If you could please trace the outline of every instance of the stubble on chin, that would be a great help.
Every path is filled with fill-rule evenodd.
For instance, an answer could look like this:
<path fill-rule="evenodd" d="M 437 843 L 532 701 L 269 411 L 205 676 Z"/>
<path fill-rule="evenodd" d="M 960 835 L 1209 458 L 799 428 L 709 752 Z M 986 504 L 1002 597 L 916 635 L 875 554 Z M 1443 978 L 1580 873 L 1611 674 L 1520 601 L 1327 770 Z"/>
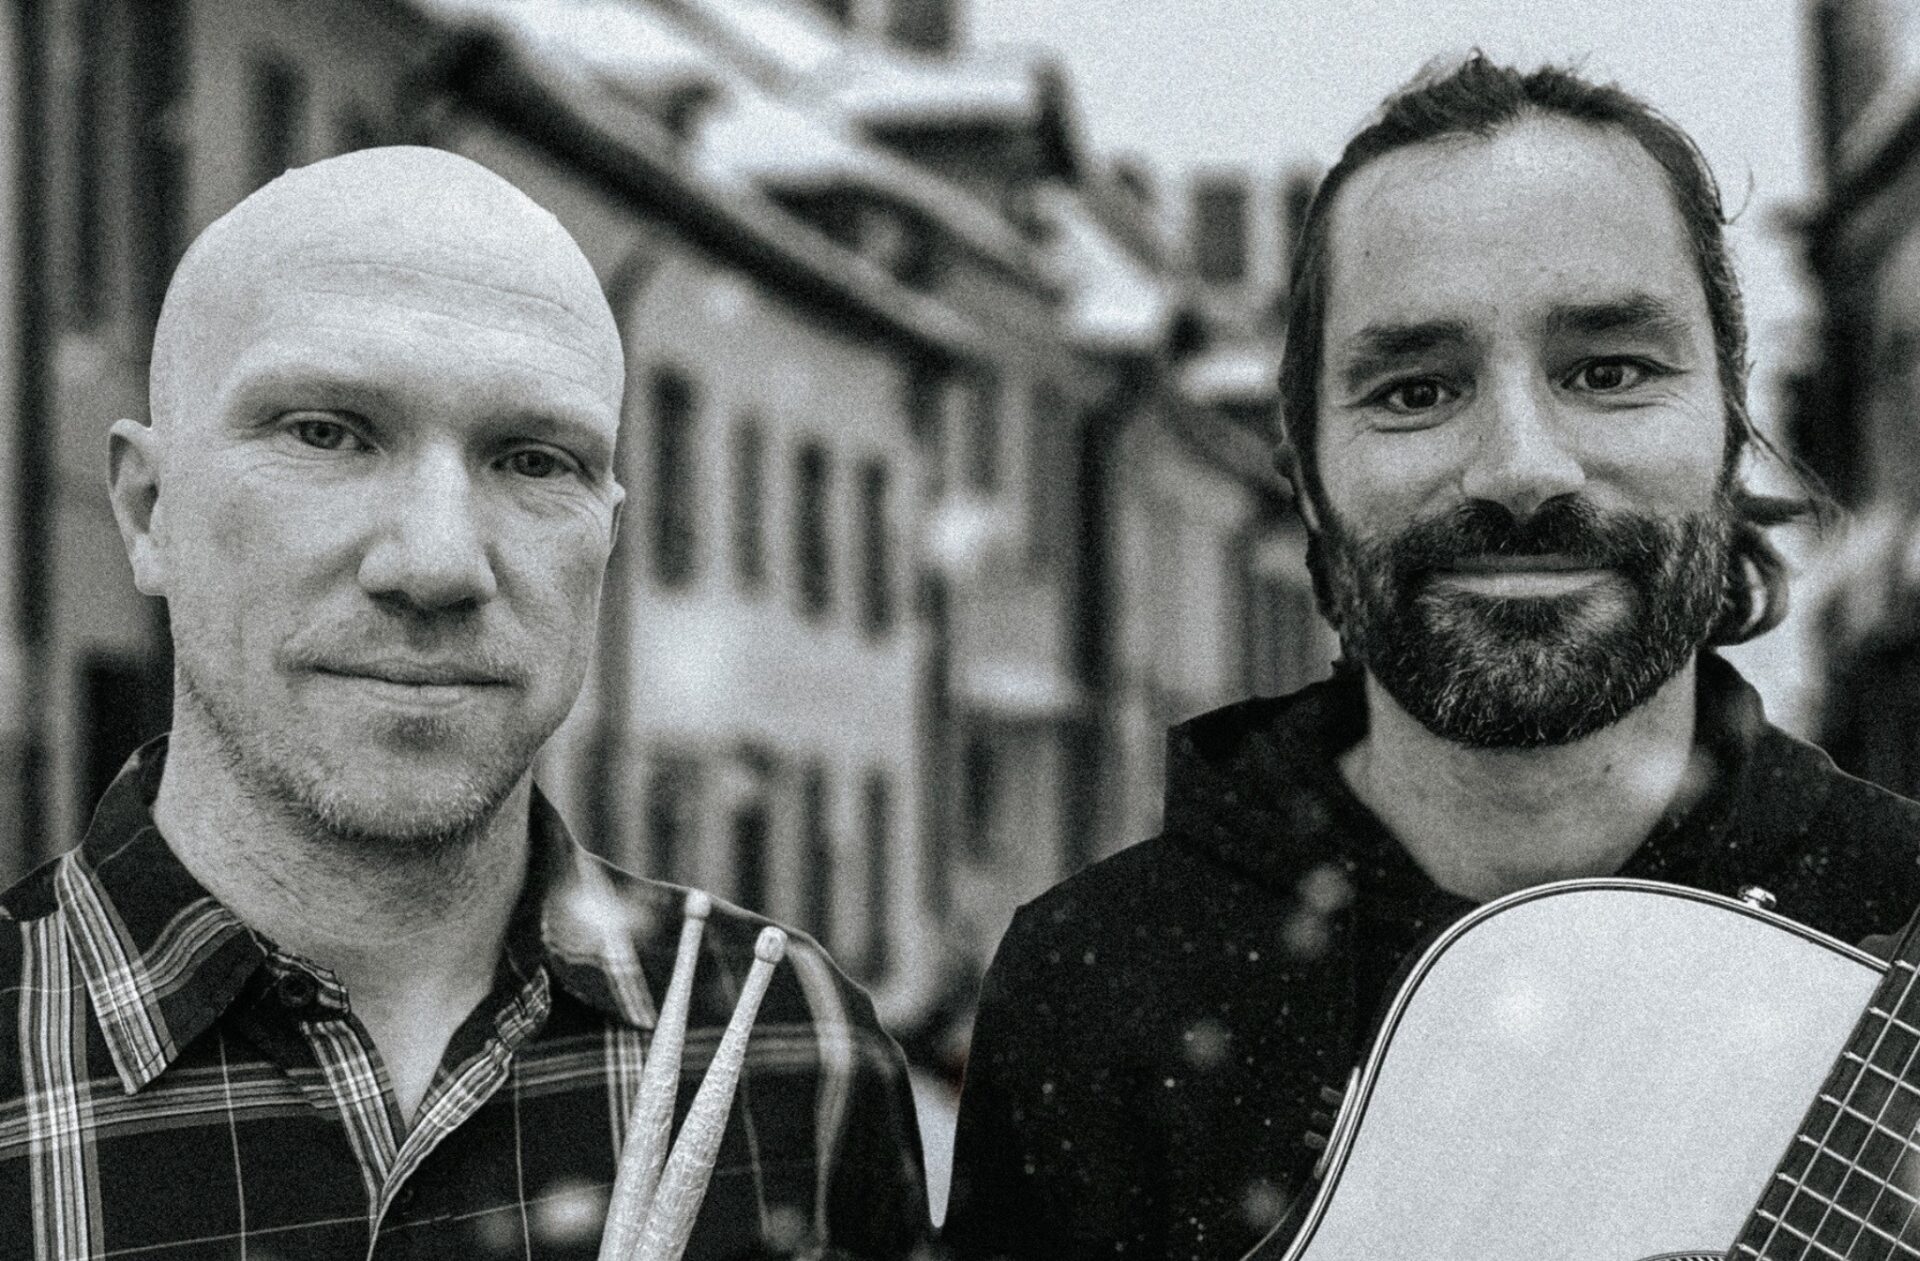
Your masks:
<path fill-rule="evenodd" d="M 184 662 L 178 672 L 182 697 L 214 739 L 210 742 L 248 805 L 303 833 L 337 846 L 394 861 L 438 859 L 468 846 L 486 830 L 529 770 L 537 745 L 525 752 L 501 745 L 455 761 L 441 756 L 414 766 L 408 752 L 457 750 L 461 724 L 441 714 L 382 715 L 380 730 L 370 730 L 350 742 L 330 739 L 325 720 L 339 721 L 336 713 L 314 724 L 305 736 L 283 725 L 242 714 L 196 683 Z"/>

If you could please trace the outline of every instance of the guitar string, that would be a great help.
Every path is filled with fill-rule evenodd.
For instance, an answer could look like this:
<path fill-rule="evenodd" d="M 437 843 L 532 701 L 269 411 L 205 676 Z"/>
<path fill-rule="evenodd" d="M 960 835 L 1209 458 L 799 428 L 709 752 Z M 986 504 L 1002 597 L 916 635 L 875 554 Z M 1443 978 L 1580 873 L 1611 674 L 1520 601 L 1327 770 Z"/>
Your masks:
<path fill-rule="evenodd" d="M 1773 1213 L 1766 1212 L 1766 1201 L 1774 1192 L 1774 1188 L 1768 1188 L 1754 1212 L 1771 1223 L 1758 1249 L 1753 1249 L 1753 1256 L 1760 1257 L 1774 1248 L 1774 1240 L 1780 1239 L 1780 1230 L 1789 1224 L 1786 1218 L 1800 1192 L 1807 1189 L 1807 1179 L 1832 1140 L 1841 1114 L 1836 1107 L 1828 1119 L 1826 1129 L 1812 1145 L 1813 1151 L 1799 1175 L 1792 1175 L 1783 1169 L 1776 1176 L 1776 1182 L 1784 1182 L 1788 1189 L 1780 1201 L 1780 1211 Z M 1885 1035 L 1885 1024 L 1874 1038 L 1876 1049 Z M 1874 1013 L 1873 1005 L 1868 1003 L 1868 1013 Z M 1849 1043 L 1854 1037 L 1849 1035 Z"/>
<path fill-rule="evenodd" d="M 1910 1252 L 1914 1249 L 1871 1222 L 1864 1221 L 1857 1213 L 1808 1186 L 1804 1192 L 1823 1204 L 1830 1204 L 1844 1216 L 1867 1227 L 1871 1231 Z M 1817 1101 L 1840 1107 L 1873 1127 L 1876 1131 L 1907 1146 L 1907 1141 L 1897 1131 L 1876 1122 L 1864 1113 L 1829 1094 L 1821 1093 Z M 1876 1065 L 1869 1064 L 1852 1051 L 1846 1051 L 1843 1057 L 1875 1075 L 1888 1079 L 1893 1087 L 1920 1097 L 1920 1089 L 1905 1083 Z M 1883 1188 L 1908 1206 L 1909 1215 L 1920 1208 L 1920 1199 L 1891 1182 L 1882 1182 Z M 1774 1176 L 1774 1184 L 1784 1184 L 1790 1196 L 1796 1185 L 1792 1175 L 1778 1171 Z M 1795 1142 L 1810 1147 L 1817 1153 L 1822 1150 L 1818 1141 L 1805 1134 L 1795 1136 Z M 1735 1251 L 1761 1257 L 1750 1243 L 1738 1242 Z M 1763 1207 L 1759 1213 L 1769 1221 L 1777 1220 L 1776 1215 Z M 1795 1234 L 1801 1233 L 1789 1223 L 1786 1229 Z"/>
<path fill-rule="evenodd" d="M 1873 1131 L 1905 1145 L 1909 1140 L 1891 1127 L 1876 1121 L 1869 1115 L 1824 1092 L 1818 1098 L 1822 1102 L 1838 1106 L 1849 1115 L 1864 1123 Z M 1911 1204 L 1920 1202 L 1910 1193 L 1896 1185 L 1889 1183 L 1885 1188 L 1897 1198 Z M 1796 1135 L 1795 1142 L 1819 1149 L 1817 1142 L 1805 1135 Z M 1829 1197 L 1823 1192 L 1809 1186 L 1806 1193 L 1827 1202 Z M 1793 1179 L 1788 1175 L 1776 1172 L 1775 1179 L 1793 1185 Z"/>
<path fill-rule="evenodd" d="M 1862 1059 L 1852 1050 L 1843 1049 L 1840 1059 L 1852 1059 L 1859 1065 L 1853 1074 L 1853 1082 L 1843 1085 L 1843 1098 L 1835 1098 L 1823 1092 L 1816 1099 L 1816 1104 L 1827 1104 L 1834 1109 L 1824 1131 L 1817 1140 L 1808 1134 L 1795 1134 L 1795 1140 L 1812 1146 L 1812 1155 L 1797 1177 L 1780 1170 L 1774 1177 L 1775 1185 L 1755 1208 L 1755 1216 L 1769 1224 L 1759 1249 L 1744 1240 L 1737 1240 L 1731 1255 L 1745 1253 L 1762 1261 L 1784 1230 L 1810 1246 L 1845 1261 L 1845 1253 L 1839 1253 L 1816 1237 L 1836 1210 L 1842 1215 L 1860 1224 L 1855 1229 L 1855 1238 L 1859 1238 L 1859 1228 L 1866 1228 L 1906 1255 L 1920 1255 L 1899 1236 L 1894 1236 L 1825 1196 L 1807 1184 L 1807 1178 L 1812 1177 L 1822 1154 L 1830 1154 L 1828 1148 L 1841 1117 L 1850 1114 L 1868 1123 L 1868 1138 L 1877 1130 L 1901 1141 L 1902 1148 L 1911 1148 L 1910 1139 L 1899 1136 L 1899 1132 L 1884 1124 L 1885 1110 L 1903 1087 L 1920 1097 L 1920 1090 L 1915 1090 L 1894 1073 L 1889 1073 L 1872 1060 L 1884 1045 L 1888 1030 L 1897 1022 L 1914 1040 L 1914 1046 L 1908 1050 L 1907 1065 L 1901 1065 L 1904 1071 L 1909 1067 L 1915 1052 L 1920 1049 L 1920 1032 L 1895 1017 L 1895 1012 L 1907 1005 L 1920 978 L 1920 972 L 1899 959 L 1892 963 L 1907 975 L 1907 980 L 1898 997 L 1887 1005 L 1891 1010 L 1883 1011 L 1871 1003 L 1866 1014 L 1882 1016 L 1882 1022 L 1872 1037 L 1872 1045 L 1868 1050 L 1868 1059 Z M 1871 1119 L 1851 1104 L 1859 1092 L 1860 1082 L 1868 1069 L 1889 1080 L 1891 1084 L 1876 1116 Z M 1788 1215 L 1802 1193 L 1822 1207 L 1822 1215 L 1810 1233 L 1788 1222 Z M 1781 1200 L 1779 1213 L 1766 1209 L 1766 1201 L 1781 1189 L 1777 1184 L 1786 1184 L 1786 1196 Z M 1860 1173 L 1867 1173 L 1859 1164 L 1859 1155 L 1847 1158 L 1847 1165 Z M 1902 1200 L 1908 1200 L 1908 1224 L 1916 1205 L 1907 1195 L 1896 1192 Z M 1841 1175 L 1841 1183 L 1835 1190 L 1843 1190 L 1846 1175 Z M 1861 1138 L 1860 1147 L 1863 1153 L 1867 1138 Z M 1892 1183 L 1890 1177 L 1882 1183 L 1882 1189 Z M 1875 1208 L 1881 1202 L 1876 1195 Z M 1754 1234 L 1750 1227 L 1744 1234 Z M 1906 1234 L 1904 1225 L 1901 1234 Z"/>
<path fill-rule="evenodd" d="M 1897 1086 L 1905 1084 L 1920 1049 L 1920 1029 L 1900 1016 L 1914 1016 L 1910 1003 L 1916 981 L 1920 981 L 1920 971 L 1915 971 L 1910 978 L 1906 992 L 1888 1015 L 1889 1022 L 1907 1033 L 1913 1044 L 1899 1073 L 1894 1075 L 1897 1087 L 1889 1090 L 1881 1108 L 1882 1119 L 1896 1098 L 1905 1098 Z M 1902 1161 L 1912 1154 L 1915 1122 L 1920 1120 L 1920 1110 L 1912 1107 L 1912 1100 L 1907 1100 L 1908 1110 L 1904 1135 L 1897 1135 L 1899 1146 L 1879 1190 L 1868 1210 L 1868 1217 L 1876 1212 L 1899 1172 Z M 1915 1205 L 1910 1196 L 1901 1195 L 1908 1202 L 1899 1230 L 1900 1246 L 1908 1255 L 1920 1255 L 1920 1247 L 1908 1241 L 1911 1237 Z M 1914 1098 L 1920 1098 L 1920 1092 L 1914 1092 Z"/>
<path fill-rule="evenodd" d="M 1856 1150 L 1846 1161 L 1847 1171 L 1857 1172 L 1880 1185 L 1860 1220 L 1872 1219 L 1879 1213 L 1900 1158 L 1911 1138 L 1912 1120 L 1908 1118 L 1906 1136 L 1887 1123 L 1888 1111 L 1901 1096 L 1899 1090 L 1887 1090 Z M 1899 964 L 1906 970 L 1907 982 L 1899 996 L 1886 1003 L 1884 1009 L 1874 1005 L 1868 1010 L 1883 1021 L 1864 1064 L 1879 1062 L 1889 1045 L 1888 1036 L 1897 1027 L 1909 1038 L 1909 1048 L 1896 1073 L 1888 1074 L 1898 1080 L 1912 1067 L 1914 1049 L 1920 1048 L 1920 1031 L 1901 1019 L 1899 1013 L 1909 1006 L 1920 974 L 1909 965 Z M 1888 1133 L 1894 1140 L 1894 1159 L 1884 1174 L 1862 1163 L 1875 1132 Z M 1814 1228 L 1816 1236 L 1827 1227 L 1838 1201 L 1806 1186 L 1803 1175 L 1803 1191 L 1826 1206 Z M 1857 1098 L 1867 1077 L 1863 1066 L 1857 1070 L 1845 1093 L 1843 1108 Z M 1903 1255 L 1915 1255 L 1913 1248 L 1903 1242 L 1911 1216 L 1910 1211 L 1892 1238 L 1894 1247 Z M 1850 1172 L 1842 1171 L 1835 1195 L 1845 1192 Z M 1817 1152 L 1807 1171 L 1809 1176 L 1820 1157 Z"/>
<path fill-rule="evenodd" d="M 1876 1119 L 1876 1128 L 1886 1131 L 1895 1128 L 1884 1124 L 1889 1109 L 1898 1098 L 1908 1105 L 1904 1134 L 1893 1133 L 1896 1143 L 1894 1156 L 1866 1213 L 1869 1218 L 1879 1212 L 1888 1190 L 1892 1188 L 1902 1160 L 1911 1149 L 1916 1115 L 1909 1101 L 1897 1087 L 1888 1090 Z M 1887 1031 L 1897 1027 L 1907 1035 L 1911 1044 L 1899 1071 L 1885 1073 L 1897 1083 L 1904 1083 L 1912 1068 L 1916 1052 L 1920 1052 L 1920 1028 L 1901 1018 L 1903 1013 L 1910 1016 L 1914 987 L 1920 976 L 1910 965 L 1901 964 L 1911 972 L 1906 990 L 1885 1014 Z M 1906 1255 L 1920 1255 L 1914 1244 L 1907 1242 L 1913 1222 L 1913 1203 L 1909 1200 L 1906 1212 L 1902 1215 L 1896 1244 Z M 1857 1093 L 1866 1076 L 1863 1068 L 1850 1094 Z M 1877 1054 L 1869 1058 L 1869 1063 L 1878 1058 Z M 1871 1170 L 1868 1177 L 1876 1176 Z"/>
<path fill-rule="evenodd" d="M 1755 1256 L 1763 1256 L 1770 1251 L 1782 1228 L 1787 1226 L 1786 1216 L 1793 1209 L 1797 1196 L 1803 1192 L 1812 1195 L 1817 1201 L 1825 1199 L 1806 1186 L 1806 1180 L 1816 1166 L 1821 1152 L 1826 1151 L 1842 1114 L 1839 1108 L 1834 1108 L 1825 1128 L 1816 1145 L 1816 1150 L 1798 1176 L 1781 1173 L 1780 1180 L 1789 1184 L 1789 1190 L 1781 1201 L 1779 1214 L 1766 1213 L 1762 1207 L 1755 1211 L 1774 1222 L 1763 1238 Z M 1891 1016 L 1890 1011 L 1873 1036 L 1873 1044 L 1868 1053 L 1869 1060 L 1875 1055 L 1885 1038 Z M 1912 991 L 1916 978 L 1920 976 L 1912 967 L 1896 962 L 1896 966 L 1906 967 L 1907 979 L 1902 999 Z M 1845 1089 L 1849 1098 L 1857 1087 L 1860 1075 L 1856 1072 L 1853 1080 Z M 1867 1014 L 1879 1014 L 1878 1009 L 1870 1005 Z M 1857 1160 L 1850 1158 L 1848 1164 L 1857 1169 Z M 1895 1001 L 1888 1006 L 1896 1011 L 1900 1001 Z"/>
<path fill-rule="evenodd" d="M 1878 1212 L 1899 1163 L 1901 1153 L 1911 1145 L 1913 1124 L 1910 1118 L 1904 1135 L 1885 1123 L 1889 1107 L 1901 1094 L 1897 1089 L 1888 1089 L 1856 1151 L 1846 1159 L 1846 1167 L 1880 1184 L 1860 1221 L 1865 1222 Z M 1906 1034 L 1911 1043 L 1898 1068 L 1897 1078 L 1903 1078 L 1912 1068 L 1915 1051 L 1920 1049 L 1920 1030 L 1900 1018 L 1900 1013 L 1910 1005 L 1920 974 L 1913 966 L 1897 959 L 1892 965 L 1905 971 L 1907 977 L 1898 995 L 1882 1009 L 1871 1005 L 1868 1011 L 1883 1018 L 1865 1061 L 1877 1061 L 1890 1033 L 1896 1026 Z M 1817 1236 L 1826 1226 L 1838 1206 L 1835 1200 L 1806 1185 L 1824 1152 L 1815 1152 L 1798 1180 L 1799 1186 L 1782 1209 L 1783 1218 L 1790 1212 L 1798 1195 L 1805 1194 L 1824 1206 L 1811 1234 Z M 1875 1130 L 1890 1133 L 1897 1142 L 1895 1158 L 1883 1176 L 1860 1163 Z M 1864 1070 L 1856 1069 L 1828 1128 L 1829 1136 L 1838 1126 L 1841 1115 L 1853 1110 L 1847 1106 L 1856 1098 L 1865 1077 Z M 1904 1240 L 1913 1217 L 1910 1207 L 1897 1233 L 1891 1237 L 1894 1247 L 1903 1255 L 1920 1255 Z M 1847 1173 L 1843 1172 L 1835 1194 L 1844 1189 Z"/>
<path fill-rule="evenodd" d="M 1826 1204 L 1830 1204 L 1843 1216 L 1902 1250 L 1911 1253 L 1914 1249 L 1900 1238 L 1811 1188 L 1805 1188 L 1808 1194 Z M 1822 1102 L 1843 1107 L 1852 1115 L 1872 1125 L 1879 1132 L 1904 1143 L 1897 1131 L 1874 1122 L 1866 1114 L 1825 1093 L 1818 1097 Z M 1920 1090 L 1894 1077 L 1878 1066 L 1866 1063 L 1850 1050 L 1844 1057 L 1889 1080 L 1893 1087 L 1920 1096 Z M 1909 1216 L 1920 1208 L 1920 1199 L 1889 1182 L 1884 1188 L 1907 1205 Z M 1791 1234 L 1804 1238 L 1804 1232 L 1780 1219 L 1776 1214 L 1761 1207 L 1758 1214 L 1771 1222 L 1781 1222 L 1781 1226 Z M 1741 1242 L 1736 1245 L 1736 1252 L 1764 1259 L 1750 1243 Z M 1776 1172 L 1775 1181 L 1793 1189 L 1795 1183 L 1791 1175 Z M 1819 1142 L 1802 1133 L 1795 1141 L 1820 1150 Z"/>
<path fill-rule="evenodd" d="M 1849 1253 L 1838 1250 L 1772 1213 L 1760 1209 L 1760 1215 L 1773 1223 L 1775 1231 L 1784 1231 L 1807 1246 L 1839 1261 L 1850 1261 Z M 1863 1226 L 1881 1238 L 1887 1240 L 1896 1248 L 1903 1248 L 1898 1239 L 1883 1230 L 1862 1221 Z M 1766 1255 L 1756 1251 L 1749 1245 L 1741 1244 L 1737 1250 L 1749 1253 L 1762 1261 L 1766 1261 Z M 1805 1255 L 1804 1248 L 1801 1255 Z"/>

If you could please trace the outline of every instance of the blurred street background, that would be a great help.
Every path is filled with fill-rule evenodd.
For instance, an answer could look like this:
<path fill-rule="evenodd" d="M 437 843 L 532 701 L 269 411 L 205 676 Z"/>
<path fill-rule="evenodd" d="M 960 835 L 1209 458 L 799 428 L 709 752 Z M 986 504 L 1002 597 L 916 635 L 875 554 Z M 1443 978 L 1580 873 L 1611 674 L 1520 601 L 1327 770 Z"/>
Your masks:
<path fill-rule="evenodd" d="M 812 931 L 866 984 L 919 1070 L 937 1189 L 974 987 L 1014 907 L 1066 874 L 1156 830 L 1164 728 L 1232 698 L 1288 691 L 1325 674 L 1335 642 L 1314 611 L 1301 531 L 1271 457 L 1289 243 L 1317 176 L 1377 101 L 1432 57 L 1480 46 L 1500 60 L 1568 62 L 1648 96 L 1698 139 L 1724 185 L 1751 310 L 1756 418 L 1847 510 L 1840 527 L 1783 539 L 1796 571 L 1794 617 L 1737 657 L 1784 726 L 1824 743 L 1848 770 L 1920 793 L 1920 0 L 1712 0 L 1325 4 L 1301 0 L 15 0 L 0 10 L 0 803 L 0 882 L 75 842 L 99 793 L 134 746 L 166 728 L 171 674 L 164 607 L 135 593 L 104 493 L 106 426 L 145 414 L 150 329 L 174 262 L 198 230 L 283 169 L 370 144 L 440 145 L 491 166 L 560 216 L 601 274 L 624 335 L 630 374 L 619 470 L 630 504 L 606 589 L 598 661 L 579 706 L 544 758 L 540 777 L 585 841 L 635 871 L 704 888 Z"/>

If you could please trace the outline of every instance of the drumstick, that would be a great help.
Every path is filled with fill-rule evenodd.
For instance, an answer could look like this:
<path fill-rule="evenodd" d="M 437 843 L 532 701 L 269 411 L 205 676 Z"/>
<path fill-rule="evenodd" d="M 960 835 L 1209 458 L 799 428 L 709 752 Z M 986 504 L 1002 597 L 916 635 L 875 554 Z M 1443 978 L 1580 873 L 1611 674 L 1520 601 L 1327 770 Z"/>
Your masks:
<path fill-rule="evenodd" d="M 712 907 L 709 895 L 695 889 L 687 894 L 674 966 L 645 1060 L 609 1204 L 598 1261 L 626 1261 L 633 1253 L 648 1217 L 659 1178 L 667 1157 L 693 979 L 703 930 Z"/>
<path fill-rule="evenodd" d="M 759 1007 L 787 945 L 786 934 L 777 927 L 763 928 L 755 947 L 755 955 L 729 1023 L 693 1101 L 657 1188 L 640 1240 L 637 1261 L 681 1261 L 714 1166 L 744 1060 L 748 1037 Z"/>

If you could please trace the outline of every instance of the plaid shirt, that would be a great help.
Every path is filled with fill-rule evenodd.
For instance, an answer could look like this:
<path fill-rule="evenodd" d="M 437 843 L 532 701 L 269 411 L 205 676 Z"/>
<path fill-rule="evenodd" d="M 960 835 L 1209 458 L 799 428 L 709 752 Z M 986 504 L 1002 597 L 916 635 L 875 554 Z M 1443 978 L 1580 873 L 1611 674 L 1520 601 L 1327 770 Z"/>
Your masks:
<path fill-rule="evenodd" d="M 0 899 L 0 1258 L 253 1258 L 592 1258 L 660 992 L 671 969 L 685 890 L 619 873 L 577 848 L 550 806 L 535 793 L 530 873 L 490 995 L 454 1034 L 411 1129 L 403 1123 L 376 1053 L 335 977 L 264 942 L 194 881 L 155 829 L 150 810 L 165 755 L 160 741 L 138 753 L 104 798 L 83 845 L 36 871 Z M 863 995 L 808 938 L 796 934 L 755 1025 L 737 1095 L 688 1258 L 909 1255 L 929 1232 L 917 1130 L 902 1057 Z M 726 1023 L 763 919 L 718 903 L 705 931 L 678 1097 L 682 1115 Z"/>

